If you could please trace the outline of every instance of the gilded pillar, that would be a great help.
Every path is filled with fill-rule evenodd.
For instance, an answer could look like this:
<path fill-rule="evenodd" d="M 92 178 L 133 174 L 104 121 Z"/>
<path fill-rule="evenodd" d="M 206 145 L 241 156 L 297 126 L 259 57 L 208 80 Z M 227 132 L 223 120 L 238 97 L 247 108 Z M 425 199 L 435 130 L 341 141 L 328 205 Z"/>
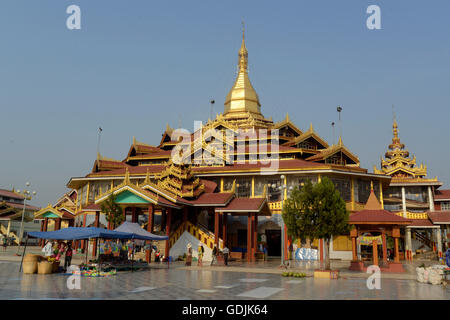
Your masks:
<path fill-rule="evenodd" d="M 383 210 L 384 208 L 384 203 L 383 196 L 382 183 L 380 179 L 379 183 L 380 193 L 380 203 Z"/>
<path fill-rule="evenodd" d="M 353 212 L 355 209 L 355 201 L 354 184 L 354 177 L 351 177 L 351 208 Z"/>

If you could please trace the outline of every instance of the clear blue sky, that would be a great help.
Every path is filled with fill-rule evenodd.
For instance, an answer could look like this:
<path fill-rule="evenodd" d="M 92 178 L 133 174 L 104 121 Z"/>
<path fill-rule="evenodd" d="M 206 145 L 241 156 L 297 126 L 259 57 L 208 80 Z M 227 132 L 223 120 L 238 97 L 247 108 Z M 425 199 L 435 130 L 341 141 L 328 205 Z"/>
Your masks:
<path fill-rule="evenodd" d="M 401 140 L 420 162 L 428 165 L 428 177 L 436 176 L 450 187 L 449 108 L 450 46 L 448 17 L 450 10 L 450 1 L 369 1 L 359 0 L 337 1 L 266 1 L 260 0 L 234 1 L 186 0 L 174 1 L 2 0 L 0 4 L 0 186 L 22 188 L 27 180 L 39 194 L 34 203 L 41 205 L 53 202 L 67 190 L 65 186 L 71 176 L 85 176 L 91 169 L 96 156 L 98 126 L 103 128 L 101 155 L 123 160 L 134 137 L 146 143 L 158 144 L 167 122 L 173 127 L 180 125 L 192 131 L 193 120 L 206 120 L 209 114 L 209 99 L 215 98 L 215 112 L 222 112 L 224 99 L 234 80 L 241 37 L 241 19 L 245 18 L 250 77 L 260 97 L 263 114 L 276 120 L 282 120 L 287 112 L 300 129 L 307 129 L 311 121 L 322 138 L 332 141 L 331 122 L 337 120 L 336 105 L 342 104 L 343 142 L 360 158 L 362 167 L 372 170 L 374 163 L 378 166 L 392 138 L 392 104 L 395 105 Z M 71 31 L 66 28 L 66 8 L 72 4 L 80 5 L 82 13 L 82 29 Z M 367 30 L 366 25 L 366 7 L 374 3 L 381 7 L 382 30 Z"/>

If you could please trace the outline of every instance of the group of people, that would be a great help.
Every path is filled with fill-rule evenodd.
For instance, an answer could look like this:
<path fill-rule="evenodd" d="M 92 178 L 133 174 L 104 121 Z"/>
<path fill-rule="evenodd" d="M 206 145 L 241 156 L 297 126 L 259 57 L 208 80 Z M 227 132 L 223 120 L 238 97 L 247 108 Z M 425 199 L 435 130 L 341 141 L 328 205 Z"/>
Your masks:
<path fill-rule="evenodd" d="M 63 254 L 65 255 L 64 267 L 64 271 L 68 270 L 67 269 L 71 264 L 73 253 L 72 244 L 71 240 L 66 243 L 59 241 L 53 243 L 50 239 L 49 241 L 47 241 L 42 250 L 42 253 L 43 251 L 45 257 L 51 257 L 56 259 L 54 260 L 60 261 Z"/>
<path fill-rule="evenodd" d="M 204 258 L 205 251 L 203 243 L 200 243 L 198 247 L 198 266 L 203 266 L 203 256 Z M 187 249 L 186 266 L 191 266 L 192 262 L 192 255 L 193 253 L 192 244 L 188 242 Z M 210 265 L 217 264 L 217 255 L 218 257 L 220 251 L 219 250 L 215 244 L 212 251 L 212 259 Z M 222 252 L 224 259 L 224 263 L 226 266 L 228 265 L 229 251 L 228 247 L 225 244 L 224 250 L 223 248 Z"/>

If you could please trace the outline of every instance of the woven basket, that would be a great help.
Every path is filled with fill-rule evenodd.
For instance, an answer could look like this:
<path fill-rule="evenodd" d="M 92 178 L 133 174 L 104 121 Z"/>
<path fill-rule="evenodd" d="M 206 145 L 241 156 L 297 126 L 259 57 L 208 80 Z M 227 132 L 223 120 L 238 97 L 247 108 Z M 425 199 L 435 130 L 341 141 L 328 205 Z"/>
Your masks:
<path fill-rule="evenodd" d="M 38 274 L 51 274 L 52 272 L 53 264 L 47 261 L 41 261 L 43 262 L 38 262 Z"/>
<path fill-rule="evenodd" d="M 23 264 L 23 273 L 26 274 L 33 274 L 37 272 L 38 268 L 38 262 L 36 261 L 24 261 Z"/>
<path fill-rule="evenodd" d="M 26 254 L 24 257 L 23 262 L 37 262 L 40 256 L 39 255 L 31 254 Z"/>

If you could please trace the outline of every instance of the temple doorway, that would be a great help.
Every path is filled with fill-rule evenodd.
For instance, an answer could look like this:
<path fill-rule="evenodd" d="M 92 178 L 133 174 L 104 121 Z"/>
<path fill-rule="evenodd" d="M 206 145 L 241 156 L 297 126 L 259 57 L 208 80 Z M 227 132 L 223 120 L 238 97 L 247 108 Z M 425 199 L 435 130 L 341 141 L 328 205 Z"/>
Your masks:
<path fill-rule="evenodd" d="M 277 256 L 277 257 L 281 256 L 281 230 L 266 229 L 265 231 L 266 237 L 267 238 L 268 256 Z"/>

